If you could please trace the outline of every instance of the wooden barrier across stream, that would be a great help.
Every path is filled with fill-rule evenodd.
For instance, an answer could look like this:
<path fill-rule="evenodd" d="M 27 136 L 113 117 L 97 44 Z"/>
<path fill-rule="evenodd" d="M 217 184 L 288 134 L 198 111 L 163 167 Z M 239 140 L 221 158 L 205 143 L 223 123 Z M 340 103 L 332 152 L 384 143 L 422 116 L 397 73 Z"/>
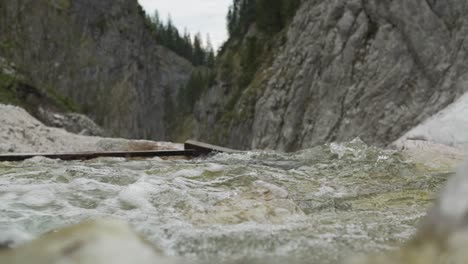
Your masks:
<path fill-rule="evenodd" d="M 135 158 L 167 157 L 175 157 L 179 156 L 191 158 L 215 153 L 235 153 L 240 151 L 230 149 L 209 144 L 192 140 L 189 140 L 185 142 L 183 150 L 158 150 L 136 151 L 122 151 L 100 152 L 90 152 L 68 153 L 39 153 L 17 154 L 0 154 L 0 161 L 21 161 L 35 157 L 40 156 L 52 159 L 69 160 L 88 160 L 103 157 L 112 157 Z"/>

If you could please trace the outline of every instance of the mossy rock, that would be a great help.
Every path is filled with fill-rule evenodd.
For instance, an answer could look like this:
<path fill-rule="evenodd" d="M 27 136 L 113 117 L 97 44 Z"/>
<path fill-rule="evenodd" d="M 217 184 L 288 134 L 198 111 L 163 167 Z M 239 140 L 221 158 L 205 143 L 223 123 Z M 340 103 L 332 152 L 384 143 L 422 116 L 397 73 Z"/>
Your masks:
<path fill-rule="evenodd" d="M 7 104 L 17 105 L 21 106 L 22 105 L 20 101 L 17 97 L 15 93 L 16 83 L 15 78 L 12 76 L 1 73 L 0 74 L 0 103 Z"/>
<path fill-rule="evenodd" d="M 14 105 L 21 107 L 32 113 L 36 113 L 39 106 L 45 106 L 60 112 L 79 112 L 79 108 L 76 103 L 68 98 L 61 95 L 54 89 L 51 87 L 47 88 L 45 92 L 27 83 L 22 77 L 6 74 L 0 71 L 0 103 Z"/>
<path fill-rule="evenodd" d="M 70 0 L 50 0 L 48 1 L 50 5 L 60 10 L 68 10 L 70 8 L 71 4 Z"/>

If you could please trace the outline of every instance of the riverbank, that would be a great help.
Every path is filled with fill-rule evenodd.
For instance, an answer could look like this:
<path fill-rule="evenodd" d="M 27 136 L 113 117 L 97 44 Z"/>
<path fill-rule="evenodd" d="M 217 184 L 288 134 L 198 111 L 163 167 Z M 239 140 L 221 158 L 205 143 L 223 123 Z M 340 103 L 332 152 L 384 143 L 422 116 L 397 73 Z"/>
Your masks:
<path fill-rule="evenodd" d="M 22 108 L 14 106 L 0 104 L 0 153 L 46 153 L 97 151 L 127 151 L 150 150 L 164 150 L 183 149 L 182 144 L 178 144 L 166 142 L 159 142 L 143 140 L 133 140 L 79 135 L 67 132 L 63 129 L 50 127 L 46 126 L 33 117 Z"/>
<path fill-rule="evenodd" d="M 401 151 L 417 163 L 422 164 L 438 169 L 442 167 L 451 168 L 457 168 L 465 158 L 468 142 L 468 104 L 468 93 L 467 93 L 441 111 L 437 113 L 420 124 L 410 130 L 392 144 L 391 146 Z"/>
<path fill-rule="evenodd" d="M 408 140 L 416 140 L 432 142 L 454 147 L 460 149 L 464 149 L 468 143 L 468 123 L 468 93 L 467 93 L 441 111 L 432 116 L 406 133 L 393 144 L 401 147 Z"/>

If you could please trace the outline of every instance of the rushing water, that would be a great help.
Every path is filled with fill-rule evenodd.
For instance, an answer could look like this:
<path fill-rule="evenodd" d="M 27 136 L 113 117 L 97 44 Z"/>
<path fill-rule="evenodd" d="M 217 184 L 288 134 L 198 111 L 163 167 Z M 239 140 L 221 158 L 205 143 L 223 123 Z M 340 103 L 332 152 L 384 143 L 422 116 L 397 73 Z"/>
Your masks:
<path fill-rule="evenodd" d="M 397 152 L 368 147 L 359 140 L 344 144 L 330 144 L 290 154 L 271 152 L 250 152 L 239 154 L 220 154 L 210 157 L 191 160 L 131 160 L 108 158 L 79 162 L 66 162 L 37 158 L 19 163 L 0 163 L 0 240 L 10 240 L 19 243 L 32 239 L 45 232 L 92 218 L 111 217 L 127 221 L 141 234 L 167 254 L 212 263 L 305 263 L 340 263 L 345 256 L 387 250 L 408 239 L 414 232 L 418 221 L 424 214 L 449 173 L 433 172 L 406 160 Z"/>

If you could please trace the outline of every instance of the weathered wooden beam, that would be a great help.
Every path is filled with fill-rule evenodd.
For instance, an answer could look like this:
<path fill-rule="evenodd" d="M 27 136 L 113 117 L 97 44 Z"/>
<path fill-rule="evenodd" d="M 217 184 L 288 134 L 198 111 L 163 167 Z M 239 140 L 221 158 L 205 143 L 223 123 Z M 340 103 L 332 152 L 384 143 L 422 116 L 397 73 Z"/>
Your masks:
<path fill-rule="evenodd" d="M 184 145 L 184 149 L 191 149 L 195 150 L 197 154 L 202 155 L 208 154 L 213 152 L 224 153 L 238 153 L 242 151 L 240 151 L 231 149 L 205 143 L 192 140 L 187 140 Z"/>
<path fill-rule="evenodd" d="M 191 149 L 187 149 L 183 150 L 172 150 L 150 151 L 133 151 L 125 152 L 127 151 L 117 152 L 92 152 L 70 153 L 42 153 L 20 154 L 6 154 L 0 155 L 0 161 L 21 161 L 35 157 L 40 156 L 52 159 L 69 160 L 85 160 L 94 159 L 100 157 L 112 157 L 135 158 L 144 158 L 159 157 L 182 156 L 187 156 L 191 157 L 200 155 L 195 150 Z"/>
<path fill-rule="evenodd" d="M 109 152 L 91 152 L 69 153 L 42 153 L 20 154 L 0 154 L 0 161 L 21 161 L 35 157 L 40 156 L 52 159 L 69 160 L 88 160 L 100 157 L 112 157 L 135 158 L 167 157 L 176 156 L 194 157 L 209 154 L 214 152 L 233 153 L 241 152 L 239 151 L 230 149 L 205 143 L 192 140 L 187 140 L 184 145 L 184 150 L 162 150 L 156 151 L 152 150 L 148 151 L 131 151 Z"/>

